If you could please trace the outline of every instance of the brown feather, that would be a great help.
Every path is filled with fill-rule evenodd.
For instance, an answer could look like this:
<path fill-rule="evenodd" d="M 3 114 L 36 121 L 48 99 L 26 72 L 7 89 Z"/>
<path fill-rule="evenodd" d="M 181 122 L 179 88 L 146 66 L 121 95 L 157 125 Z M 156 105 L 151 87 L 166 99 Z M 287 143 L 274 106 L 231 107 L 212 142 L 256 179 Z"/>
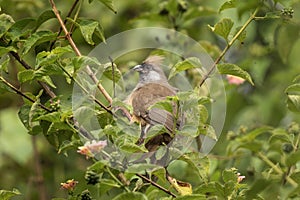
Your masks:
<path fill-rule="evenodd" d="M 149 152 L 154 151 L 161 145 L 170 143 L 173 138 L 174 128 L 179 128 L 179 124 L 181 123 L 181 119 L 175 122 L 174 121 L 174 116 L 177 111 L 177 106 L 173 105 L 173 113 L 167 111 L 156 107 L 151 108 L 151 106 L 160 101 L 165 100 L 167 96 L 175 96 L 178 90 L 169 84 L 165 75 L 163 71 L 160 67 L 162 62 L 164 58 L 161 56 L 149 56 L 144 62 L 143 64 L 135 67 L 135 70 L 139 72 L 140 78 L 139 82 L 136 87 L 133 91 L 128 98 L 128 103 L 132 105 L 133 111 L 133 117 L 140 123 L 142 128 L 141 133 L 141 137 L 138 142 L 138 144 L 142 144 L 148 131 L 151 126 L 159 124 L 164 125 L 167 130 L 167 132 L 153 137 L 148 140 L 145 145 Z M 157 81 L 157 76 L 161 78 Z"/>
<path fill-rule="evenodd" d="M 156 55 L 151 55 L 153 56 L 149 56 L 144 62 L 144 63 L 153 65 L 160 66 L 162 63 L 164 59 L 164 57 Z"/>

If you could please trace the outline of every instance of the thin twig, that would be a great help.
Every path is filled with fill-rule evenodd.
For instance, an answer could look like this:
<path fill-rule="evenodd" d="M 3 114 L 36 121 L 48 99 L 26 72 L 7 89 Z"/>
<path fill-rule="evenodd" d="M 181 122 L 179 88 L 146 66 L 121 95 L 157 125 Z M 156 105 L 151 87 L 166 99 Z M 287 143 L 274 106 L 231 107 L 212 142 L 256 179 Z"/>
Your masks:
<path fill-rule="evenodd" d="M 76 83 L 88 96 L 89 92 L 75 79 L 74 78 L 71 74 L 69 74 L 67 70 L 65 70 L 63 66 L 62 67 L 60 63 L 57 63 L 58 65 L 74 83 Z M 90 94 L 91 99 L 96 102 L 99 106 L 108 112 L 108 113 L 113 114 L 111 110 L 110 110 L 103 104 L 97 99 L 96 98 L 95 96 L 91 95 Z"/>
<path fill-rule="evenodd" d="M 115 88 L 115 71 L 113 59 L 109 56 L 109 59 L 111 63 L 112 69 L 112 75 L 113 89 L 113 97 L 115 98 L 116 93 Z"/>
<path fill-rule="evenodd" d="M 21 91 L 15 87 L 2 77 L 0 75 L 0 80 L 2 80 L 4 84 L 8 86 L 10 88 L 15 92 L 23 97 L 33 103 L 37 102 L 36 101 Z M 51 110 L 42 104 L 40 102 L 38 105 L 43 109 L 49 112 L 51 112 Z"/>
<path fill-rule="evenodd" d="M 82 3 L 82 1 L 80 1 L 79 5 L 73 19 L 74 22 L 76 22 L 77 18 L 78 20 L 79 13 L 81 9 Z M 75 26 L 74 27 L 75 23 L 72 23 L 71 24 L 69 31 L 71 33 L 72 33 Z M 67 19 L 67 17 L 64 22 L 65 25 Z"/>
<path fill-rule="evenodd" d="M 59 12 L 56 7 L 54 0 L 49 0 L 49 1 L 56 16 L 58 20 L 60 25 L 66 36 L 66 37 L 77 56 L 82 56 L 81 52 L 79 50 L 73 40 L 62 19 Z M 112 99 L 108 93 L 99 81 L 89 66 L 86 66 L 86 72 L 97 86 L 98 88 L 110 104 L 112 103 Z"/>
<path fill-rule="evenodd" d="M 149 183 L 155 187 L 170 195 L 175 198 L 176 198 L 176 195 L 170 191 L 160 185 L 155 182 L 154 182 L 150 179 L 140 174 L 137 174 L 135 175 L 141 178 Z"/>
<path fill-rule="evenodd" d="M 219 56 L 215 61 L 208 72 L 203 77 L 200 82 L 200 88 L 211 74 L 212 74 L 215 69 L 217 65 L 222 59 L 229 49 L 238 38 L 243 32 L 251 22 L 252 21 L 256 18 L 256 15 L 258 11 L 258 8 L 257 8 L 250 17 L 241 28 L 227 44 L 226 46 Z"/>
<path fill-rule="evenodd" d="M 71 128 L 75 128 L 75 130 L 80 132 L 81 134 L 82 135 L 89 139 L 94 139 L 85 129 L 79 126 L 79 124 L 76 119 L 73 119 L 73 123 L 75 123 L 72 125 L 67 122 L 67 123 Z M 32 67 L 28 64 L 15 52 L 10 52 L 11 55 L 26 69 L 32 69 Z M 51 98 L 55 98 L 57 96 L 46 83 L 39 81 L 37 82 L 43 87 L 46 92 Z M 98 105 L 100 103 L 102 103 L 98 101 Z M 110 109 L 109 111 L 111 112 Z M 94 97 L 93 99 L 95 99 Z"/>
<path fill-rule="evenodd" d="M 28 64 L 20 57 L 18 53 L 11 51 L 10 53 L 24 68 L 28 70 L 31 69 L 33 68 Z M 44 89 L 47 94 L 52 98 L 55 98 L 56 96 L 56 95 L 46 83 L 39 81 L 37 81 L 39 85 L 41 85 Z"/>
<path fill-rule="evenodd" d="M 67 21 L 67 18 L 70 17 L 76 6 L 79 1 L 80 0 L 75 0 L 68 13 L 65 20 L 64 21 L 64 25 Z M 50 51 L 51 50 L 56 42 L 56 40 L 55 40 L 51 43 L 50 47 Z M 60 35 L 62 31 L 62 27 L 60 25 L 60 28 L 58 32 L 58 35 Z"/>
<path fill-rule="evenodd" d="M 129 188 L 124 184 L 123 184 L 121 180 L 120 180 L 110 171 L 109 167 L 106 166 L 106 169 L 107 171 L 110 175 L 120 186 L 124 187 L 127 192 L 131 192 Z"/>
<path fill-rule="evenodd" d="M 260 152 L 257 153 L 258 157 L 259 157 L 265 162 L 277 173 L 281 175 L 285 174 L 284 173 L 281 169 L 282 168 L 280 168 L 276 165 L 267 157 L 262 153 Z M 291 178 L 288 176 L 286 176 L 285 179 L 294 187 L 298 187 L 297 181 L 296 183 L 292 178 Z"/>

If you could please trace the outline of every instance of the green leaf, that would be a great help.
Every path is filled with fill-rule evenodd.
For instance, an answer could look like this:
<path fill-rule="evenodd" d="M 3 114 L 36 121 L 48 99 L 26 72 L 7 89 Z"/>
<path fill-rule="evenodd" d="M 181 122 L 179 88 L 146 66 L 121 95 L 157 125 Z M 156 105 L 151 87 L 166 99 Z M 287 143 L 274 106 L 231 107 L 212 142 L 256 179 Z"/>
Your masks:
<path fill-rule="evenodd" d="M 298 162 L 299 162 L 300 158 L 300 151 L 295 151 L 297 152 L 292 152 L 292 153 L 287 156 L 289 157 L 287 157 L 285 162 L 286 162 L 287 167 L 290 167 L 294 165 Z"/>
<path fill-rule="evenodd" d="M 243 41 L 245 40 L 247 35 L 246 30 L 242 30 L 244 31 L 239 35 L 237 39 L 241 42 L 245 42 Z M 242 26 L 240 26 L 236 28 L 234 35 L 235 35 L 241 30 Z"/>
<path fill-rule="evenodd" d="M 223 12 L 222 11 L 227 9 L 234 8 L 237 6 L 237 1 L 235 0 L 230 0 L 228 1 L 227 1 L 221 5 L 220 9 L 219 7 L 219 12 Z"/>
<path fill-rule="evenodd" d="M 56 87 L 49 76 L 47 75 L 58 74 L 62 74 L 62 73 L 61 69 L 54 65 L 50 66 L 48 66 L 38 69 L 40 70 L 35 71 L 30 69 L 21 71 L 18 74 L 18 80 L 22 83 L 26 82 L 27 81 L 39 80 L 40 81 L 45 82 L 50 86 L 54 88 L 56 88 Z"/>
<path fill-rule="evenodd" d="M 149 174 L 154 175 L 157 177 L 158 177 L 159 180 L 163 181 L 167 181 L 166 178 L 166 169 L 163 167 L 158 167 L 154 169 L 150 172 L 149 173 Z"/>
<path fill-rule="evenodd" d="M 214 184 L 215 188 L 215 190 L 218 196 L 223 197 L 227 196 L 225 194 L 225 191 L 226 193 L 224 186 L 222 186 L 219 182 L 215 182 L 215 186 Z M 223 199 L 225 199 L 224 197 Z"/>
<path fill-rule="evenodd" d="M 297 172 L 292 173 L 290 177 L 299 184 L 300 184 L 300 172 L 299 171 Z"/>
<path fill-rule="evenodd" d="M 43 91 L 44 90 L 40 90 L 39 94 L 35 97 L 35 101 L 32 105 L 29 112 L 29 125 L 31 128 L 35 126 L 38 126 L 39 124 L 36 119 L 38 118 L 36 117 L 40 117 L 39 116 L 44 114 L 44 109 L 43 111 L 41 107 L 40 106 L 40 96 L 42 95 Z"/>
<path fill-rule="evenodd" d="M 85 56 L 80 56 L 78 57 L 74 57 L 72 61 L 72 62 L 74 66 L 75 71 L 76 71 L 81 68 L 84 67 L 86 67 L 88 65 L 91 67 L 93 67 L 97 69 L 98 70 L 103 68 L 101 64 L 97 59 L 98 58 Z M 102 73 L 100 72 L 102 71 L 98 72 L 98 73 Z"/>
<path fill-rule="evenodd" d="M 207 200 L 207 199 L 206 195 L 202 194 L 190 194 L 192 195 L 188 195 L 176 197 L 176 200 Z"/>
<path fill-rule="evenodd" d="M 9 53 L 11 51 L 16 52 L 17 50 L 13 47 L 12 46 L 4 47 L 0 46 L 0 57 L 7 53 Z"/>
<path fill-rule="evenodd" d="M 28 132 L 28 134 L 32 135 L 36 135 L 41 134 L 43 130 L 42 131 L 42 127 L 38 124 L 35 125 L 34 124 Z"/>
<path fill-rule="evenodd" d="M 114 98 L 112 103 L 112 107 L 118 109 L 119 107 L 124 108 L 130 112 L 131 114 L 132 110 L 132 106 L 131 106 L 127 103 L 117 98 Z"/>
<path fill-rule="evenodd" d="M 123 144 L 120 147 L 121 150 L 127 152 L 133 153 L 138 152 L 147 152 L 147 148 L 146 150 L 145 147 L 137 145 L 133 143 L 129 143 L 127 142 Z"/>
<path fill-rule="evenodd" d="M 104 185 L 112 187 L 120 188 L 120 185 L 115 181 L 111 179 L 104 179 L 102 178 L 100 182 L 101 182 L 101 186 L 100 187 Z"/>
<path fill-rule="evenodd" d="M 105 160 L 101 160 L 94 163 L 94 164 L 88 167 L 88 170 L 93 170 L 99 173 L 103 172 L 105 170 L 105 166 L 109 165 L 108 164 L 108 161 Z"/>
<path fill-rule="evenodd" d="M 260 127 L 255 129 L 251 131 L 245 135 L 239 138 L 238 139 L 240 143 L 249 142 L 254 141 L 256 138 L 257 137 L 262 134 L 273 130 L 273 128 L 268 126 L 262 126 L 264 127 Z"/>
<path fill-rule="evenodd" d="M 237 182 L 237 177 L 238 179 L 237 173 L 237 169 L 233 168 L 229 169 L 227 169 L 223 171 L 222 176 L 223 180 L 225 183 L 229 181 L 232 181 Z"/>
<path fill-rule="evenodd" d="M 253 86 L 254 84 L 250 75 L 245 71 L 236 65 L 234 64 L 228 63 L 224 63 L 222 64 L 218 64 L 217 67 L 220 74 L 227 74 L 237 76 L 246 80 L 252 84 Z"/>
<path fill-rule="evenodd" d="M 58 150 L 58 154 L 63 153 L 61 152 L 65 152 L 70 149 L 74 150 L 77 147 L 81 145 L 81 140 L 78 139 L 78 140 L 67 141 L 63 142 L 61 146 L 60 146 Z"/>
<path fill-rule="evenodd" d="M 166 126 L 160 125 L 162 124 L 158 124 L 153 126 L 152 126 L 150 130 L 147 132 L 147 136 L 145 142 L 146 143 L 152 138 L 153 138 L 158 135 L 160 135 L 164 133 L 168 132 L 165 127 Z"/>
<path fill-rule="evenodd" d="M 300 75 L 298 75 L 294 78 L 293 83 L 300 83 Z"/>
<path fill-rule="evenodd" d="M 27 40 L 25 40 L 24 44 L 23 55 L 27 54 L 31 49 L 37 45 L 48 41 L 55 40 L 57 36 L 57 33 L 54 33 L 50 31 L 38 31 L 40 32 L 36 32 L 30 36 Z"/>
<path fill-rule="evenodd" d="M 205 135 L 216 141 L 218 140 L 218 138 L 216 134 L 215 130 L 211 125 L 207 124 L 200 124 L 198 128 L 198 134 L 200 134 Z"/>
<path fill-rule="evenodd" d="M 50 125 L 44 134 L 49 143 L 54 146 L 58 151 L 60 147 L 60 146 L 66 142 L 66 141 L 70 141 L 74 131 L 69 125 L 64 122 L 58 122 L 56 123 L 51 123 Z"/>
<path fill-rule="evenodd" d="M 19 72 L 18 75 L 18 79 L 20 82 L 21 83 L 25 83 L 23 82 L 29 81 L 34 79 L 34 70 L 30 69 L 26 70 L 24 70 Z"/>
<path fill-rule="evenodd" d="M 30 128 L 29 121 L 29 114 L 31 107 L 30 105 L 25 105 L 27 104 L 23 105 L 20 109 L 18 113 L 19 118 L 27 130 L 30 130 L 31 126 Z"/>
<path fill-rule="evenodd" d="M 148 199 L 151 200 L 171 200 L 171 198 L 166 198 L 166 194 L 162 191 L 158 189 L 153 188 L 149 188 L 149 189 L 146 194 L 147 194 Z M 144 183 L 139 182 L 141 183 L 136 183 L 139 184 L 140 184 L 140 185 Z M 149 191 L 151 192 L 148 192 Z"/>
<path fill-rule="evenodd" d="M 20 190 L 14 189 L 12 191 L 4 190 L 0 190 L 0 199 L 3 200 L 9 200 L 13 197 L 19 195 L 20 195 L 22 194 L 18 191 Z"/>
<path fill-rule="evenodd" d="M 271 132 L 272 134 L 270 138 L 269 137 L 269 142 L 272 143 L 278 141 L 285 142 L 289 142 L 291 141 L 288 134 L 285 130 L 278 128 L 276 129 L 275 129 Z"/>
<path fill-rule="evenodd" d="M 141 193 L 135 192 L 130 192 L 126 193 L 123 193 L 119 195 L 112 199 L 115 200 L 130 200 L 128 199 L 132 200 L 130 199 L 135 200 L 148 200 L 147 196 Z"/>
<path fill-rule="evenodd" d="M 41 81 L 46 83 L 53 88 L 56 88 L 56 86 L 53 82 L 51 78 L 48 76 L 44 76 L 40 78 Z"/>
<path fill-rule="evenodd" d="M 300 83 L 295 83 L 297 84 L 290 85 L 290 86 L 286 88 L 285 93 L 288 95 L 300 95 Z"/>
<path fill-rule="evenodd" d="M 214 27 L 209 26 L 210 29 L 215 33 L 222 37 L 227 41 L 228 41 L 228 37 L 231 30 L 234 24 L 234 23 L 231 19 L 227 18 L 223 18 L 225 19 L 220 19 L 222 20 L 217 23 L 217 25 L 216 23 Z"/>
<path fill-rule="evenodd" d="M 100 1 L 102 3 L 108 8 L 116 14 L 117 12 L 114 7 L 113 2 L 113 0 L 97 0 Z"/>
<path fill-rule="evenodd" d="M 149 110 L 150 109 L 156 108 L 165 110 L 171 113 L 173 112 L 173 107 L 172 102 L 168 99 L 164 99 L 166 100 L 162 100 L 158 102 L 151 106 L 150 106 Z"/>
<path fill-rule="evenodd" d="M 53 113 L 49 113 L 38 117 L 37 120 L 43 120 L 51 122 L 61 122 L 61 117 L 59 116 L 61 116 L 59 112 L 51 112 Z"/>
<path fill-rule="evenodd" d="M 36 57 L 36 62 L 35 69 L 37 69 L 41 67 L 41 66 L 48 65 L 48 66 L 54 63 L 56 63 L 59 58 L 60 58 L 64 55 L 68 53 L 72 53 L 73 51 L 71 47 L 70 46 L 67 46 L 63 47 L 57 47 L 54 49 L 50 51 L 52 52 L 46 51 L 48 52 L 44 51 L 39 53 L 38 54 Z M 58 69 L 53 69 L 53 71 L 56 71 Z"/>
<path fill-rule="evenodd" d="M 14 23 L 14 22 L 13 18 L 9 15 L 5 14 L 1 14 L 0 17 L 0 39 L 3 36 Z"/>
<path fill-rule="evenodd" d="M 114 180 L 110 179 L 101 179 L 99 185 L 99 191 L 98 189 L 99 194 L 104 194 L 110 192 L 108 191 L 114 188 L 114 187 L 119 188 L 120 188 L 120 185 L 115 182 Z"/>
<path fill-rule="evenodd" d="M 112 67 L 111 63 L 107 63 L 105 64 L 104 65 L 104 70 L 103 75 L 107 77 L 108 79 L 113 80 L 114 80 L 116 84 L 120 81 L 121 81 L 121 84 L 118 85 L 124 85 L 122 84 L 123 82 L 122 75 L 119 69 L 115 66 L 114 67 L 114 78 L 112 72 Z"/>
<path fill-rule="evenodd" d="M 128 167 L 126 171 L 126 173 L 144 173 L 145 171 L 150 170 L 157 168 L 157 165 L 153 164 L 139 163 L 140 164 L 135 164 Z"/>
<path fill-rule="evenodd" d="M 202 123 L 206 123 L 209 115 L 207 108 L 203 105 L 201 104 L 198 105 L 199 109 L 200 120 Z"/>
<path fill-rule="evenodd" d="M 0 68 L 1 72 L 2 70 L 6 72 L 7 74 L 8 72 L 8 68 L 7 68 L 10 61 L 10 56 L 8 55 L 4 56 L 3 55 L 2 63 L 0 61 Z"/>
<path fill-rule="evenodd" d="M 97 35 L 99 39 L 100 38 L 105 44 L 106 42 L 106 41 L 103 28 L 100 23 L 97 24 L 99 24 L 96 28 L 95 33 L 96 37 Z"/>
<path fill-rule="evenodd" d="M 290 110 L 294 112 L 300 112 L 300 83 L 295 83 L 297 84 L 290 85 L 285 91 L 285 92 L 288 96 L 287 105 Z"/>
<path fill-rule="evenodd" d="M 293 112 L 300 112 L 300 96 L 298 95 L 288 95 L 287 104 L 288 109 Z"/>
<path fill-rule="evenodd" d="M 210 162 L 208 158 L 206 157 L 202 157 L 197 153 L 189 153 L 181 156 L 179 159 L 180 160 L 184 161 L 189 164 L 190 170 L 192 170 L 198 174 L 201 178 L 203 182 L 207 183 L 208 181 L 208 175 L 210 171 Z"/>
<path fill-rule="evenodd" d="M 98 21 L 91 19 L 78 19 L 76 22 L 71 19 L 70 19 L 79 29 L 83 37 L 88 44 L 93 45 L 95 44 L 92 38 L 94 34 L 95 33 L 101 40 L 105 42 L 105 38 L 104 36 L 103 29 Z"/>
<path fill-rule="evenodd" d="M 49 75 L 55 75 L 53 74 L 59 75 L 63 75 L 64 73 L 64 72 L 60 67 L 58 64 L 52 64 L 48 65 L 49 64 L 45 65 L 40 68 L 34 72 L 34 77 L 37 78 L 45 77 L 49 77 Z"/>
<path fill-rule="evenodd" d="M 40 26 L 41 25 L 45 22 L 49 20 L 49 19 L 56 18 L 56 17 L 53 11 L 51 10 L 47 10 L 45 11 L 42 13 L 41 13 L 36 22 L 36 26 L 35 29 L 38 29 Z"/>
<path fill-rule="evenodd" d="M 199 194 L 197 193 L 202 194 L 212 194 L 216 193 L 216 191 L 215 182 L 210 181 L 212 182 L 208 183 L 201 184 L 199 187 L 198 186 L 195 190 L 194 188 L 194 193 Z"/>
<path fill-rule="evenodd" d="M 183 61 L 178 63 L 173 67 L 172 67 L 171 71 L 169 75 L 169 79 L 171 79 L 173 77 L 177 74 L 183 71 L 190 69 L 197 68 L 201 68 L 202 66 L 202 65 L 199 59 L 195 57 L 192 57 L 188 58 Z"/>
<path fill-rule="evenodd" d="M 36 21 L 34 18 L 24 18 L 26 19 L 22 19 L 14 23 L 10 28 L 7 33 L 8 37 L 10 37 L 12 41 L 15 41 L 20 39 L 21 37 L 26 36 L 33 30 L 34 25 Z"/>
<path fill-rule="evenodd" d="M 241 142 L 238 148 L 243 148 L 249 150 L 253 152 L 256 152 L 261 151 L 264 145 L 264 143 L 260 141 L 256 140 L 252 141 L 250 141 L 242 143 Z"/>

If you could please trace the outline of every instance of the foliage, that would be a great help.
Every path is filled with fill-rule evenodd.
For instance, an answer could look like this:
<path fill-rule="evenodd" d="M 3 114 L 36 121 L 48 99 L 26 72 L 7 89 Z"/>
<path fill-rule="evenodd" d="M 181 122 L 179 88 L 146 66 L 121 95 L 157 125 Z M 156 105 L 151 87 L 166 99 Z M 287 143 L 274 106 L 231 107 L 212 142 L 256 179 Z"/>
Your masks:
<path fill-rule="evenodd" d="M 0 199 L 7 199 L 56 199 L 194 199 L 296 199 L 300 197 L 299 187 L 300 181 L 299 151 L 300 133 L 300 103 L 299 44 L 300 18 L 293 10 L 299 9 L 300 1 L 229 0 L 220 2 L 195 0 L 133 1 L 114 2 L 110 0 L 59 2 L 41 0 L 18 2 L 2 0 L 0 19 L 0 92 L 0 107 L 18 107 L 18 117 L 31 139 L 32 158 L 23 152 L 18 156 L 20 147 L 30 140 L 22 136 L 9 135 L 9 131 L 25 132 L 17 122 L 12 125 L 11 114 L 0 112 L 1 143 L 10 147 L 0 159 L 0 169 L 7 171 L 0 182 Z M 191 88 L 152 106 L 170 112 L 184 110 L 187 119 L 181 130 L 173 130 L 179 138 L 193 138 L 194 150 L 181 154 L 180 142 L 174 141 L 174 148 L 161 147 L 154 157 L 161 162 L 168 152 L 174 160 L 165 167 L 154 165 L 149 158 L 141 158 L 146 162 L 136 163 L 115 151 L 106 152 L 105 146 L 112 144 L 126 154 L 147 153 L 145 146 L 136 145 L 140 133 L 137 124 L 129 122 L 127 118 L 132 109 L 122 101 L 115 97 L 116 89 L 125 90 L 124 78 L 133 62 L 141 61 L 147 54 L 163 54 L 172 67 L 169 74 L 170 81 L 182 75 L 193 84 Z M 104 63 L 86 54 L 94 47 L 115 34 L 129 29 L 150 26 L 158 26 L 172 29 L 190 36 L 200 43 L 215 61 L 206 72 L 200 60 L 194 56 L 180 57 L 169 52 L 155 49 L 130 53 L 121 58 Z M 218 75 L 222 78 L 227 94 L 227 115 L 220 138 L 210 121 L 214 97 L 207 93 L 207 82 Z M 204 145 L 199 139 L 205 136 L 219 142 L 209 155 L 203 155 L 197 151 Z M 150 130 L 147 140 L 166 131 L 158 124 Z M 72 97 L 82 100 L 80 106 L 71 104 Z M 82 95 L 72 96 L 72 88 L 78 88 Z M 94 132 L 85 131 L 86 126 L 96 127 Z M 230 75 L 243 81 L 229 82 Z M 76 117 L 80 113 L 84 124 L 79 124 Z M 175 118 L 179 118 L 180 112 L 174 112 Z M 35 189 L 26 190 L 28 181 L 30 186 Z M 33 170 L 36 177 L 28 177 Z M 83 72 L 87 78 L 79 79 Z M 205 74 L 198 74 L 202 69 Z"/>

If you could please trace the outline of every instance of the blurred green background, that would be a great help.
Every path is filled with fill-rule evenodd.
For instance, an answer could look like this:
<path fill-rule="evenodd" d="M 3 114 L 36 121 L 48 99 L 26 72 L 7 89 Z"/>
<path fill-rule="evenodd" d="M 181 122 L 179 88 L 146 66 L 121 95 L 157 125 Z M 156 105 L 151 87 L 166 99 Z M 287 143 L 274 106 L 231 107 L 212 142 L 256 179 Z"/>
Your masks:
<path fill-rule="evenodd" d="M 284 90 L 291 84 L 296 75 L 300 73 L 300 12 L 300 0 L 289 1 L 279 1 L 283 7 L 292 7 L 295 11 L 293 18 L 288 21 L 281 19 L 271 19 L 255 21 L 247 28 L 247 39 L 242 43 L 236 42 L 225 57 L 225 61 L 237 64 L 252 75 L 255 85 L 254 87 L 247 83 L 237 86 L 226 83 L 227 107 L 226 121 L 221 137 L 213 150 L 212 155 L 224 156 L 227 143 L 226 137 L 229 130 L 238 131 L 246 128 L 250 129 L 264 125 L 268 125 L 276 127 L 287 127 L 292 121 L 300 122 L 300 115 L 289 111 L 286 106 L 286 97 Z M 66 192 L 60 191 L 60 183 L 68 179 L 73 178 L 79 181 L 83 181 L 85 168 L 91 163 L 75 152 L 69 152 L 68 156 L 57 154 L 56 150 L 48 144 L 44 137 L 39 135 L 33 139 L 27 132 L 17 117 L 18 108 L 22 105 L 22 99 L 17 95 L 5 93 L 0 95 L 0 188 L 10 190 L 17 187 L 24 195 L 24 199 L 37 199 L 39 178 L 36 174 L 35 163 L 33 152 L 33 148 L 38 148 L 44 177 L 46 181 L 47 191 L 53 197 L 64 196 Z M 169 28 L 176 28 L 198 41 L 206 41 L 222 49 L 225 45 L 224 41 L 212 33 L 207 25 L 213 26 L 218 20 L 225 17 L 230 18 L 235 22 L 234 28 L 242 25 L 249 16 L 249 12 L 241 13 L 231 9 L 218 13 L 219 6 L 226 1 L 190 0 L 188 5 L 201 9 L 198 16 L 188 21 L 177 23 L 176 27 L 167 20 L 159 19 L 153 16 L 161 11 L 162 1 L 158 0 L 131 0 L 121 1 L 115 0 L 114 4 L 118 14 L 115 14 L 97 1 L 90 3 L 84 1 L 80 15 L 82 17 L 98 19 L 104 29 L 105 36 L 108 38 L 123 31 L 138 27 L 157 26 Z M 36 17 L 46 10 L 52 8 L 47 0 L 0 0 L 1 13 L 10 14 L 15 20 L 25 18 Z M 75 31 L 73 35 L 77 45 L 85 56 L 94 48 L 85 42 L 79 32 Z M 20 67 L 17 62 L 11 61 L 9 71 L 5 76 L 13 85 L 18 85 L 16 73 Z M 58 87 L 55 92 L 59 94 L 72 92 L 72 88 L 62 80 L 56 79 Z M 64 17 L 74 1 L 56 1 L 59 10 Z M 120 63 L 121 71 L 126 72 L 130 61 L 136 62 L 142 60 L 144 55 L 139 57 L 127 58 Z M 45 23 L 40 29 L 47 28 L 57 32 L 58 27 L 57 20 L 53 19 Z M 38 85 L 26 84 L 21 88 L 37 93 L 40 89 Z M 26 61 L 32 65 L 35 61 L 34 53 L 26 56 Z M 217 168 L 225 168 L 225 165 Z"/>

